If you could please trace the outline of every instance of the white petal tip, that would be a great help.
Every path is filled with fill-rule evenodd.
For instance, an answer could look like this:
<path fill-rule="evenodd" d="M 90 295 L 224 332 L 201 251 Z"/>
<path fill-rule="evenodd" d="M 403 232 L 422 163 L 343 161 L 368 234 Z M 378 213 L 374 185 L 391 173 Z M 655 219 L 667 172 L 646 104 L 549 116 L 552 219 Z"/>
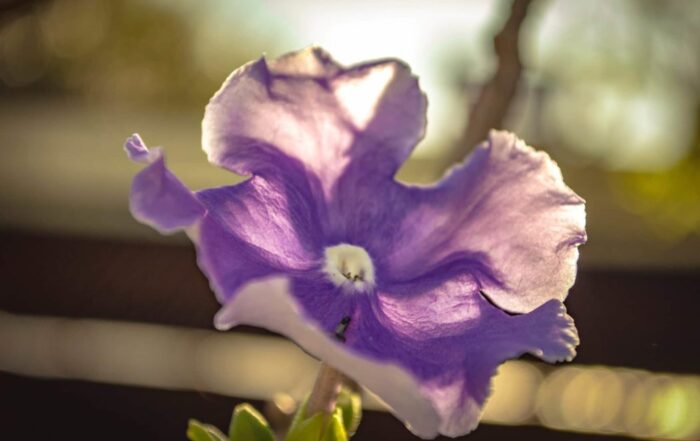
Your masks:
<path fill-rule="evenodd" d="M 239 324 L 237 321 L 232 318 L 229 309 L 229 305 L 224 305 L 215 315 L 213 321 L 214 327 L 219 331 L 227 331 Z"/>
<path fill-rule="evenodd" d="M 236 324 L 224 323 L 217 323 L 216 319 L 214 322 L 214 327 L 219 331 L 227 331 L 234 327 L 235 325 Z"/>
<path fill-rule="evenodd" d="M 143 141 L 139 134 L 135 133 L 125 140 L 124 149 L 128 156 L 132 161 L 147 164 L 153 163 L 156 160 L 161 156 L 161 152 L 159 148 L 153 148 L 150 151 Z"/>

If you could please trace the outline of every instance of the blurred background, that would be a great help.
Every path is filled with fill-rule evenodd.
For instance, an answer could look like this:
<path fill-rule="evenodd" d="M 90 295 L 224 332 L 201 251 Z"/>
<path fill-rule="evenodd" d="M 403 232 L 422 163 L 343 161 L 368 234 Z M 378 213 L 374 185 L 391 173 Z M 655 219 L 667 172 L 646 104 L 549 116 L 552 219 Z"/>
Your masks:
<path fill-rule="evenodd" d="M 578 357 L 573 364 L 554 368 L 528 358 L 506 364 L 500 371 L 484 423 L 469 439 L 589 440 L 594 439 L 700 440 L 700 334 L 697 327 L 700 287 L 700 2 L 647 0 L 422 1 L 200 0 L 0 0 L 0 303 L 0 419 L 6 439 L 41 439 L 69 433 L 73 439 L 185 439 L 186 418 L 193 417 L 225 427 L 234 403 L 249 399 L 281 422 L 312 383 L 316 363 L 288 341 L 250 327 L 225 334 L 212 332 L 211 318 L 218 307 L 195 263 L 193 249 L 183 235 L 163 237 L 133 220 L 126 205 L 130 181 L 138 168 L 127 160 L 121 146 L 128 135 L 138 131 L 148 144 L 165 146 L 170 168 L 192 189 L 229 184 L 242 179 L 209 165 L 199 146 L 204 105 L 232 70 L 264 53 L 271 57 L 316 43 L 344 64 L 396 56 L 411 64 L 429 98 L 428 133 L 398 176 L 404 181 L 425 183 L 437 180 L 448 166 L 464 157 L 491 127 L 508 128 L 558 161 L 568 184 L 587 200 L 589 242 L 582 248 L 579 278 L 567 303 L 583 337 Z M 372 398 L 356 440 L 414 439 Z"/>

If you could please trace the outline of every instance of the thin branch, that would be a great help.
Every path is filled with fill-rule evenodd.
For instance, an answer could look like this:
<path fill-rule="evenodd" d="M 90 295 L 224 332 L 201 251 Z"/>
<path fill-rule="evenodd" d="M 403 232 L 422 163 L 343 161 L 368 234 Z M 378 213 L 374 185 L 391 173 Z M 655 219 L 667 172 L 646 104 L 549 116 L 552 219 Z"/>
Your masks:
<path fill-rule="evenodd" d="M 341 388 L 348 380 L 346 376 L 326 363 L 322 362 L 314 385 L 307 404 L 306 413 L 309 416 L 319 412 L 329 415 L 334 411 L 337 398 Z"/>
<path fill-rule="evenodd" d="M 454 160 L 461 160 L 465 152 L 486 138 L 490 129 L 502 127 L 503 122 L 517 89 L 523 67 L 519 52 L 520 31 L 532 0 L 514 0 L 511 6 L 510 14 L 503 27 L 494 38 L 494 48 L 497 58 L 497 67 L 496 71 L 490 80 L 482 86 L 478 97 L 470 110 L 468 123 L 457 150 L 458 158 L 450 158 Z"/>

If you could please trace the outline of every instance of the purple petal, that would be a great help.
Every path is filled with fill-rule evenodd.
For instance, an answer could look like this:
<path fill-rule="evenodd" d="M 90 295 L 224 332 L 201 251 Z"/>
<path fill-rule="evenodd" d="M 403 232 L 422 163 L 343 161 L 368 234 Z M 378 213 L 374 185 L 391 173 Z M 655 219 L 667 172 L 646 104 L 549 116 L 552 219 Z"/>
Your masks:
<path fill-rule="evenodd" d="M 348 350 L 345 346 L 329 336 L 314 324 L 305 319 L 296 300 L 289 293 L 289 285 L 287 280 L 280 278 L 272 278 L 252 283 L 243 288 L 235 298 L 218 312 L 215 318 L 215 324 L 221 331 L 239 324 L 247 324 L 262 327 L 289 337 L 312 355 L 336 367 L 357 380 L 370 390 L 378 394 L 396 416 L 406 422 L 411 431 L 424 438 L 432 438 L 436 437 L 440 420 L 432 403 L 422 394 L 420 385 L 413 376 L 404 369 L 392 363 L 379 362 Z"/>
<path fill-rule="evenodd" d="M 254 278 L 275 274 L 291 274 L 304 273 L 319 266 L 323 248 L 321 227 L 318 222 L 319 214 L 307 187 L 300 188 L 290 184 L 291 180 L 283 181 L 255 176 L 238 185 L 200 191 L 196 196 L 207 209 L 207 214 L 200 224 L 196 239 L 200 266 L 208 276 L 221 302 L 229 301 L 240 286 Z"/>
<path fill-rule="evenodd" d="M 275 265 L 274 258 L 266 254 L 261 250 L 245 242 L 231 232 L 210 216 L 205 216 L 190 235 L 197 249 L 197 261 L 199 266 L 208 279 L 211 287 L 220 303 L 225 304 L 233 298 L 239 288 L 251 280 L 271 275 L 285 271 Z"/>
<path fill-rule="evenodd" d="M 135 133 L 125 141 L 124 148 L 129 158 L 135 162 L 150 163 L 157 159 L 160 154 L 160 150 L 156 149 L 149 151 L 139 134 Z"/>
<path fill-rule="evenodd" d="M 394 335 L 378 338 L 375 330 L 373 340 L 358 339 L 353 349 L 369 354 L 374 353 L 405 367 L 421 381 L 423 393 L 430 397 L 441 418 L 439 430 L 441 434 L 456 437 L 472 431 L 477 425 L 491 388 L 491 380 L 501 362 L 528 352 L 550 362 L 569 360 L 574 356 L 578 339 L 573 321 L 567 314 L 562 302 L 551 300 L 528 314 L 510 316 L 489 303 L 479 292 L 479 283 L 470 273 L 458 276 L 433 274 L 407 284 L 393 286 L 378 294 L 378 321 Z"/>
<path fill-rule="evenodd" d="M 431 400 L 441 419 L 436 429 L 442 434 L 457 436 L 467 433 L 476 427 L 490 390 L 491 379 L 501 362 L 528 352 L 550 362 L 569 360 L 573 357 L 578 340 L 575 327 L 559 300 L 551 300 L 527 315 L 511 316 L 491 304 L 480 292 L 483 268 L 468 258 L 447 264 L 409 282 L 381 286 L 378 292 L 349 295 L 321 278 L 299 277 L 289 286 L 303 318 L 308 319 L 327 335 L 332 335 L 343 317 L 351 317 L 343 338 L 345 348 L 377 363 L 394 363 L 402 367 L 419 382 L 422 393 Z M 333 364 L 361 383 L 367 373 L 346 371 L 341 363 Z M 380 388 L 375 391 L 381 399 L 386 391 Z M 410 423 L 408 417 L 399 413 L 400 417 Z"/>
<path fill-rule="evenodd" d="M 269 62 L 262 58 L 235 71 L 207 106 L 203 123 L 203 147 L 212 162 L 241 174 L 265 174 L 282 169 L 287 163 L 279 158 L 287 158 L 299 163 L 318 181 L 325 197 L 329 198 L 336 181 L 353 162 L 360 162 L 373 173 L 392 176 L 424 133 L 426 100 L 406 65 L 396 60 L 379 61 L 348 68 L 341 67 L 319 48 L 309 48 Z"/>
<path fill-rule="evenodd" d="M 488 312 L 501 316 L 486 305 L 479 293 L 479 282 L 475 276 L 468 273 L 451 276 L 441 274 L 443 270 L 434 272 L 408 283 L 396 284 L 377 294 L 381 312 L 388 320 L 387 327 L 411 339 L 424 340 L 458 335 L 474 327 L 476 323 L 493 318 L 484 315 Z"/>
<path fill-rule="evenodd" d="M 145 224 L 149 225 L 163 233 L 170 233 L 191 226 L 204 215 L 205 209 L 190 190 L 185 187 L 166 167 L 164 156 L 160 149 L 149 150 L 136 133 L 125 142 L 125 149 L 129 157 L 134 161 L 147 164 L 145 168 L 134 177 L 130 195 L 130 209 L 134 217 Z"/>
<path fill-rule="evenodd" d="M 395 205 L 411 205 L 405 209 L 394 208 L 391 220 L 398 224 L 394 236 L 403 240 L 393 240 L 392 250 L 386 253 L 387 277 L 396 280 L 408 280 L 443 262 L 465 253 L 476 256 L 491 270 L 492 280 L 481 280 L 482 285 L 497 304 L 510 311 L 528 312 L 550 299 L 564 300 L 575 279 L 579 245 L 585 242 L 585 202 L 564 184 L 558 166 L 544 153 L 535 151 L 511 134 L 504 132 L 492 132 L 489 141 L 479 146 L 464 163 L 455 168 L 435 187 L 407 189 L 409 194 L 398 192 L 401 197 L 395 197 Z"/>
<path fill-rule="evenodd" d="M 380 293 L 343 299 L 339 292 L 324 288 L 323 282 L 291 285 L 286 279 L 269 279 L 248 285 L 220 310 L 215 319 L 216 327 L 223 330 L 241 324 L 261 326 L 289 337 L 307 351 L 334 366 L 370 389 L 392 408 L 392 412 L 420 436 L 431 439 L 439 433 L 451 436 L 461 436 L 476 427 L 490 390 L 491 379 L 501 362 L 528 352 L 552 362 L 573 358 L 578 340 L 573 322 L 559 301 L 551 300 L 527 315 L 510 316 L 492 305 L 478 292 L 478 285 L 470 274 L 455 275 L 451 269 L 419 279 L 414 283 L 389 287 Z M 352 318 L 343 343 L 333 337 L 333 329 L 343 314 L 351 314 Z"/>

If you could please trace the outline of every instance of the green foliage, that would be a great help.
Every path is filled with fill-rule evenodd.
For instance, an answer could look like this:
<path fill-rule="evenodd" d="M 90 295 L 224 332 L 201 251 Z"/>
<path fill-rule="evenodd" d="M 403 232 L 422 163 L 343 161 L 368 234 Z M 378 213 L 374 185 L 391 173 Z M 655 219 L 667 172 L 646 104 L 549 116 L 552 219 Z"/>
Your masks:
<path fill-rule="evenodd" d="M 362 415 L 360 394 L 344 387 L 338 397 L 335 410 L 331 416 L 318 413 L 309 417 L 306 413 L 308 399 L 303 402 L 296 414 L 286 437 L 284 441 L 347 441 L 357 431 Z"/>
<path fill-rule="evenodd" d="M 202 423 L 196 420 L 192 419 L 188 422 L 187 436 L 190 441 L 228 441 L 227 437 L 220 431 L 216 427 Z"/>
<path fill-rule="evenodd" d="M 301 404 L 297 410 L 290 425 L 289 431 L 288 429 L 287 434 L 286 440 L 289 436 L 289 432 L 290 433 L 295 430 L 295 429 L 306 417 L 306 410 L 308 402 L 309 397 L 307 396 Z"/>
<path fill-rule="evenodd" d="M 309 418 L 301 418 L 297 420 L 297 423 L 292 425 L 285 439 L 287 441 L 320 441 L 324 428 L 327 419 L 323 413 L 317 413 Z"/>
<path fill-rule="evenodd" d="M 349 437 L 355 433 L 360 423 L 362 416 L 362 403 L 360 394 L 347 388 L 343 388 L 341 391 L 337 401 L 337 406 L 342 412 L 342 419 L 343 425 Z"/>
<path fill-rule="evenodd" d="M 248 403 L 245 403 L 237 406 L 234 410 L 232 419 L 229 430 L 229 437 L 231 441 L 275 441 L 275 437 L 266 420 L 259 412 Z"/>
<path fill-rule="evenodd" d="M 328 425 L 323 436 L 322 441 L 347 441 L 349 437 L 348 433 L 344 424 L 343 412 L 340 408 L 336 408 L 335 412 L 331 417 Z"/>
<path fill-rule="evenodd" d="M 291 427 L 285 439 L 287 441 L 347 441 L 349 438 L 343 422 L 343 413 L 340 408 L 336 408 L 335 412 L 329 416 L 322 413 L 317 413 L 309 418 L 305 418 L 299 419 L 297 423 Z"/>
<path fill-rule="evenodd" d="M 245 403 L 237 406 L 234 410 L 229 430 L 229 436 L 224 435 L 220 430 L 213 426 L 202 423 L 196 420 L 190 420 L 188 425 L 187 436 L 190 441 L 275 441 L 274 435 L 267 422 L 263 416 L 249 404 Z"/>
<path fill-rule="evenodd" d="M 338 398 L 336 408 L 332 414 L 317 413 L 310 416 L 306 416 L 307 400 L 302 404 L 295 415 L 284 441 L 348 441 L 351 435 L 357 430 L 361 417 L 361 399 L 359 394 L 348 389 L 343 389 Z M 187 436 L 190 441 L 275 441 L 275 437 L 266 420 L 260 413 L 249 404 L 245 403 L 235 407 L 230 425 L 228 437 L 215 427 L 195 420 L 190 420 L 188 425 Z"/>

